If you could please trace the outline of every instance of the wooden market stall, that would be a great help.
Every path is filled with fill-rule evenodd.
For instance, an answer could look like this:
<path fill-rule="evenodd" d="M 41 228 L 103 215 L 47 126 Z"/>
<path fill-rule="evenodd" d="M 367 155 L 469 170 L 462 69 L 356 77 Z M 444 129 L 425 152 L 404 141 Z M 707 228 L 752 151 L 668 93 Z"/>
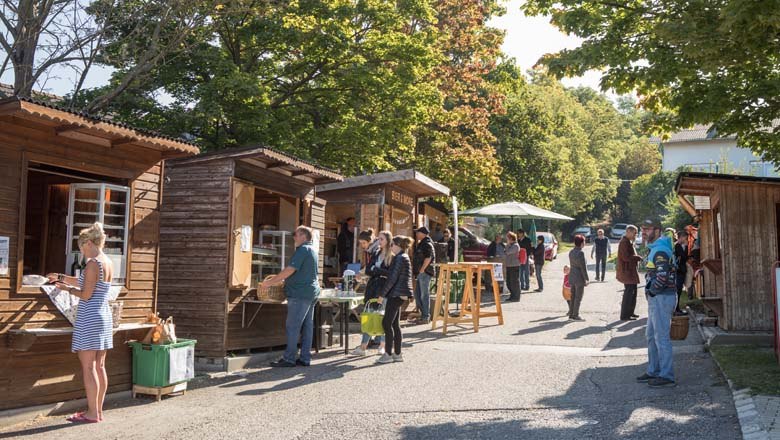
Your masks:
<path fill-rule="evenodd" d="M 772 269 L 779 256 L 780 240 L 780 179 L 759 177 L 698 173 L 681 173 L 678 178 L 676 188 L 681 204 L 690 215 L 700 215 L 699 234 L 703 279 L 702 300 L 708 308 L 718 315 L 718 325 L 725 330 L 746 331 L 771 331 L 773 327 Z"/>
<path fill-rule="evenodd" d="M 72 327 L 47 296 L 24 275 L 42 275 L 49 272 L 72 273 L 78 256 L 77 233 L 95 221 L 103 222 L 108 236 L 105 252 L 114 261 L 116 277 L 113 284 L 122 287 L 118 298 L 124 302 L 122 325 L 115 333 L 114 348 L 108 355 L 109 393 L 131 389 L 131 352 L 125 343 L 129 338 L 143 338 L 145 330 L 140 325 L 155 308 L 157 295 L 160 189 L 163 159 L 198 153 L 194 145 L 111 122 L 63 110 L 41 102 L 14 97 L 0 100 L 0 281 L 0 410 L 50 403 L 84 397 L 78 357 L 70 351 Z"/>
<path fill-rule="evenodd" d="M 324 241 L 326 263 L 324 270 L 327 277 L 338 277 L 336 247 L 337 235 L 341 229 L 341 225 L 348 217 L 354 217 L 358 221 L 354 233 L 371 228 L 376 232 L 389 229 L 395 236 L 399 234 L 413 236 L 413 231 L 418 225 L 418 202 L 421 197 L 449 196 L 449 188 L 414 170 L 410 169 L 348 178 L 340 182 L 318 185 L 316 189 L 317 195 L 327 201 Z M 354 249 L 353 259 L 358 258 L 358 251 Z"/>
<path fill-rule="evenodd" d="M 279 346 L 285 343 L 284 325 L 287 306 L 280 304 L 261 304 L 249 302 L 256 298 L 256 287 L 266 276 L 280 272 L 288 262 L 294 250 L 292 233 L 301 223 L 314 228 L 322 259 L 325 202 L 314 195 L 315 185 L 342 180 L 337 173 L 265 147 L 251 147 L 220 151 L 166 163 L 166 178 L 161 225 L 161 264 L 158 306 L 163 316 L 175 315 L 178 336 L 198 340 L 196 356 L 221 359 L 232 351 Z"/>

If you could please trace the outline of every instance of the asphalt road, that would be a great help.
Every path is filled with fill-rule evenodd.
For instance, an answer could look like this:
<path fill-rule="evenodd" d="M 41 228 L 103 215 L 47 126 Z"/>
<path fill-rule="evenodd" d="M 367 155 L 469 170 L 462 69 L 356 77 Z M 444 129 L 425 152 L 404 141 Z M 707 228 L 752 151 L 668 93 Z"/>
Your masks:
<path fill-rule="evenodd" d="M 676 388 L 655 390 L 633 380 L 643 372 L 645 362 L 644 337 L 646 303 L 642 297 L 638 302 L 639 321 L 624 323 L 618 321 L 621 286 L 614 281 L 614 272 L 607 272 L 607 282 L 588 285 L 582 307 L 583 322 L 566 322 L 566 305 L 560 294 L 562 266 L 569 261 L 566 254 L 544 268 L 547 291 L 524 295 L 519 303 L 505 304 L 505 326 L 495 326 L 495 319 L 486 319 L 478 334 L 467 327 L 455 329 L 446 336 L 422 326 L 405 328 L 404 364 L 374 365 L 375 356 L 357 359 L 344 357 L 338 350 L 323 351 L 310 368 L 278 369 L 263 368 L 199 382 L 197 390 L 156 403 L 143 399 L 116 403 L 106 411 L 106 421 L 98 425 L 74 426 L 55 416 L 0 431 L 0 438 L 22 436 L 33 439 L 133 438 L 138 439 L 313 439 L 579 439 L 741 439 L 736 413 L 727 387 L 693 328 L 687 340 L 675 343 Z"/>

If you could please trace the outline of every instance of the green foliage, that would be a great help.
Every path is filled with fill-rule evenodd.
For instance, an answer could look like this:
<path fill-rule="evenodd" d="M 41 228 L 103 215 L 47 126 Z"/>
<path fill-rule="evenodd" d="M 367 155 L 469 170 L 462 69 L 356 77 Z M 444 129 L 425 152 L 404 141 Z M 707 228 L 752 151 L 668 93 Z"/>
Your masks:
<path fill-rule="evenodd" d="M 667 202 L 669 194 L 674 190 L 674 185 L 677 177 L 676 173 L 658 171 L 655 173 L 642 175 L 632 183 L 629 199 L 629 207 L 633 217 L 639 222 L 647 219 L 651 219 L 657 221 L 661 221 L 668 215 Z"/>
<path fill-rule="evenodd" d="M 624 93 L 636 92 L 641 98 L 641 106 L 655 113 L 654 127 L 664 131 L 689 127 L 695 123 L 714 123 L 720 134 L 737 134 L 743 145 L 770 160 L 780 164 L 780 127 L 767 131 L 780 116 L 780 38 L 780 1 L 724 0 L 639 0 L 628 2 L 609 2 L 590 0 L 528 0 L 522 7 L 528 15 L 551 15 L 553 23 L 564 32 L 584 39 L 580 47 L 545 56 L 542 61 L 555 74 L 561 76 L 579 76 L 592 69 L 603 70 L 602 88 Z"/>
<path fill-rule="evenodd" d="M 587 88 L 566 89 L 542 71 L 533 72 L 531 82 L 527 82 L 510 59 L 498 66 L 489 76 L 507 96 L 505 102 L 506 113 L 491 117 L 491 130 L 497 140 L 496 150 L 502 170 L 501 187 L 496 190 L 494 198 L 504 200 L 514 199 L 534 204 L 576 217 L 580 220 L 601 219 L 611 211 L 620 185 L 615 177 L 625 157 L 647 143 L 647 139 L 639 137 L 638 118 L 632 120 L 617 110 L 605 96 Z M 656 161 L 657 152 L 648 161 Z"/>
<path fill-rule="evenodd" d="M 672 227 L 679 231 L 680 230 L 684 229 L 684 227 L 692 223 L 692 217 L 682 207 L 676 193 L 673 191 L 668 194 L 667 195 L 664 206 L 666 212 L 662 219 L 664 226 L 668 227 Z"/>
<path fill-rule="evenodd" d="M 617 178 L 621 180 L 614 202 L 613 215 L 613 220 L 617 221 L 632 222 L 638 222 L 644 219 L 636 216 L 631 210 L 629 204 L 629 199 L 631 194 L 632 182 L 641 176 L 653 174 L 660 170 L 661 166 L 661 154 L 658 147 L 645 139 L 639 140 L 628 148 L 625 155 L 618 164 L 617 173 Z"/>

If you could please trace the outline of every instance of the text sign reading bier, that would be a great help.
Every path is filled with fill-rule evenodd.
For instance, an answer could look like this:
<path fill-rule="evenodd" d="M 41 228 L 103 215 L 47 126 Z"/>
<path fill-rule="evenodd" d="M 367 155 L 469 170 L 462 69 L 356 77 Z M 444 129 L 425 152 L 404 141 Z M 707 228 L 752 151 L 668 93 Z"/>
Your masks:
<path fill-rule="evenodd" d="M 414 209 L 415 199 L 414 197 L 408 194 L 393 188 L 386 188 L 386 203 L 396 207 L 401 208 L 408 212 L 410 212 Z"/>

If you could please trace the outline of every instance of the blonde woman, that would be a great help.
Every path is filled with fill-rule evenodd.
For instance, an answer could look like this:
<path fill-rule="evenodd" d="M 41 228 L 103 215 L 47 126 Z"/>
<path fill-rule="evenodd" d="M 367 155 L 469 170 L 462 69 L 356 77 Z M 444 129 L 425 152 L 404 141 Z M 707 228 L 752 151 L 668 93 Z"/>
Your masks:
<path fill-rule="evenodd" d="M 380 292 L 384 286 L 393 260 L 393 254 L 391 251 L 392 241 L 393 241 L 391 232 L 387 231 L 381 231 L 377 239 L 370 245 L 373 250 L 369 250 L 370 254 L 365 270 L 366 275 L 370 277 L 366 287 L 364 298 L 364 304 L 367 304 L 369 300 L 378 298 Z M 361 345 L 354 350 L 351 354 L 355 356 L 365 356 L 371 336 L 367 334 L 363 334 Z M 377 352 L 381 355 L 384 351 L 384 336 L 377 336 L 375 339 L 380 345 Z M 369 249 L 368 244 L 365 248 Z"/>
<path fill-rule="evenodd" d="M 56 282 L 57 288 L 77 296 L 80 300 L 72 341 L 72 351 L 78 354 L 81 365 L 88 406 L 87 411 L 76 413 L 68 417 L 69 421 L 77 423 L 96 423 L 103 420 L 102 409 L 108 383 L 105 367 L 106 351 L 113 348 L 112 317 L 108 302 L 113 270 L 110 259 L 102 252 L 106 237 L 101 224 L 96 222 L 90 227 L 81 231 L 78 238 L 80 252 L 87 260 L 86 267 L 79 278 L 66 276 L 62 274 L 48 274 L 49 281 Z"/>

